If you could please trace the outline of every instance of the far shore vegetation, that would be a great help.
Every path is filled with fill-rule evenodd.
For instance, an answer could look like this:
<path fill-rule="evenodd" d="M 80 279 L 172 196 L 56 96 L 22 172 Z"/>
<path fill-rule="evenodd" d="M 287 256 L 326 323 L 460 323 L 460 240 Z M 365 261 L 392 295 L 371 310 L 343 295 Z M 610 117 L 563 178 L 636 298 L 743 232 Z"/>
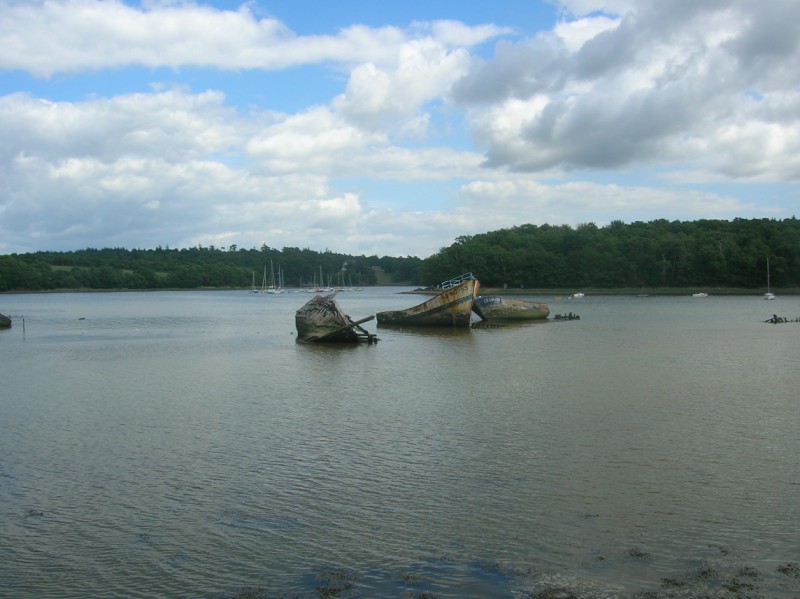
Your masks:
<path fill-rule="evenodd" d="M 480 280 L 484 291 L 566 296 L 576 291 L 597 294 L 665 295 L 701 291 L 717 295 L 758 293 L 766 289 L 768 272 L 771 289 L 785 294 L 800 293 L 800 222 L 794 217 L 787 219 L 753 219 L 637 222 L 626 224 L 618 220 L 600 228 L 592 223 L 575 226 L 524 225 L 461 238 L 428 258 L 353 255 L 289 247 L 278 250 L 263 244 L 260 248 L 214 247 L 136 249 L 108 248 L 58 252 L 49 251 L 0 255 L 0 292 L 189 289 L 240 289 L 273 285 L 288 287 L 360 287 L 391 284 L 433 289 L 440 282 L 470 271 Z"/>

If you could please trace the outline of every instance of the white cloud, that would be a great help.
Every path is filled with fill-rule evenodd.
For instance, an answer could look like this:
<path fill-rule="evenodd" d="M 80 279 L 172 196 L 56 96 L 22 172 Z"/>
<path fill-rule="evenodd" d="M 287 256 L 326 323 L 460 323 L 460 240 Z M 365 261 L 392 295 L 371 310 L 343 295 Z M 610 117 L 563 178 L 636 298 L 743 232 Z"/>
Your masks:
<path fill-rule="evenodd" d="M 800 5 L 775 0 L 763 6 L 741 1 L 717 6 L 697 2 L 679 6 L 658 2 L 638 2 L 634 5 L 580 2 L 568 3 L 569 9 L 580 15 L 601 9 L 625 15 L 616 20 L 592 16 L 558 24 L 554 30 L 564 46 L 561 52 L 542 42 L 518 45 L 516 50 L 505 49 L 486 64 L 481 64 L 456 88 L 458 101 L 471 102 L 470 89 L 505 90 L 506 95 L 487 107 L 479 105 L 470 113 L 479 140 L 487 145 L 488 165 L 538 173 L 550 169 L 624 169 L 655 164 L 676 165 L 686 160 L 703 164 L 704 170 L 717 171 L 732 179 L 797 181 L 797 171 L 792 152 L 798 141 L 796 101 L 799 91 L 786 69 L 800 63 L 800 25 Z M 767 125 L 752 101 L 753 94 L 769 99 L 772 93 L 787 99 L 787 113 Z M 521 64 L 527 54 L 535 69 L 509 69 L 508 63 Z M 762 34 L 770 24 L 776 41 Z M 758 63 L 760 70 L 741 68 Z M 753 133 L 763 127 L 764 135 Z"/>
<path fill-rule="evenodd" d="M 570 21 L 564 21 L 558 24 L 554 29 L 555 34 L 564 44 L 567 50 L 571 52 L 577 52 L 588 41 L 595 38 L 601 33 L 615 29 L 619 24 L 618 20 L 603 16 L 599 16 Z"/>
<path fill-rule="evenodd" d="M 257 159 L 266 170 L 276 172 L 297 172 L 302 171 L 316 173 L 334 174 L 336 168 L 354 152 L 362 151 L 371 144 L 385 144 L 385 136 L 379 133 L 373 134 L 350 125 L 326 108 L 318 107 L 303 113 L 286 117 L 256 133 L 246 146 L 248 153 Z"/>
<path fill-rule="evenodd" d="M 400 126 L 415 118 L 418 124 L 418 112 L 424 107 L 425 103 L 438 98 L 445 94 L 451 85 L 467 72 L 469 57 L 465 50 L 448 51 L 440 42 L 428 39 L 410 41 L 398 48 L 397 62 L 389 67 L 382 68 L 371 62 L 359 65 L 351 71 L 346 92 L 333 100 L 334 109 L 356 124 L 371 129 L 391 129 Z"/>
<path fill-rule="evenodd" d="M 242 142 L 237 127 L 238 118 L 233 110 L 224 106 L 224 95 L 217 92 L 190 94 L 178 89 L 154 94 L 135 94 L 93 99 L 83 102 L 51 102 L 35 99 L 26 94 L 0 95 L 0 127 L 4 133 L 0 140 L 0 157 L 7 161 L 20 152 L 55 158 L 66 156 L 97 156 L 107 160 L 126 155 L 157 155 L 179 160 L 223 151 Z"/>
<path fill-rule="evenodd" d="M 576 17 L 581 17 L 595 13 L 601 13 L 613 15 L 622 15 L 634 11 L 637 5 L 641 3 L 636 0 L 557 0 L 563 12 L 567 13 Z"/>
<path fill-rule="evenodd" d="M 617 219 L 620 212 L 627 214 L 630 221 L 664 218 L 726 218 L 733 214 L 751 212 L 755 207 L 736 199 L 712 193 L 688 192 L 680 188 L 669 189 L 576 182 L 561 184 L 543 184 L 531 179 L 510 178 L 497 181 L 474 181 L 464 186 L 459 194 L 464 208 L 490 212 L 497 227 L 507 227 L 522 223 L 542 224 L 555 222 L 573 225 L 589 222 L 603 225 Z"/>
<path fill-rule="evenodd" d="M 331 35 L 297 35 L 275 18 L 256 16 L 253 3 L 227 11 L 188 2 L 152 2 L 139 9 L 117 0 L 52 0 L 37 2 L 0 1 L 0 76 L 25 72 L 48 79 L 42 90 L 90 82 L 88 91 L 60 99 L 15 88 L 0 99 L 0 252 L 116 245 L 131 247 L 218 245 L 331 248 L 343 252 L 426 256 L 463 235 L 529 222 L 567 224 L 662 218 L 721 218 L 778 214 L 795 209 L 796 194 L 759 204 L 749 200 L 751 187 L 763 183 L 793 186 L 800 180 L 800 99 L 796 73 L 800 58 L 800 3 L 789 0 L 666 3 L 655 0 L 567 0 L 561 3 L 561 19 L 548 30 L 519 33 L 497 24 L 470 26 L 454 20 L 371 27 L 356 24 Z M 267 104 L 240 108 L 209 73 L 236 72 L 248 84 L 247 72 L 289 68 L 309 64 L 335 73 L 334 89 L 322 100 L 278 108 Z M 154 83 L 149 93 L 110 93 L 98 81 L 131 65 L 173 68 L 175 85 Z M 720 182 L 748 184 L 724 193 L 709 187 Z M 486 42 L 496 43 L 487 58 Z"/>
<path fill-rule="evenodd" d="M 129 6 L 118 0 L 49 0 L 45 2 L 6 2 L 2 9 L 4 18 L 0 20 L 0 68 L 25 70 L 41 77 L 49 77 L 56 73 L 72 73 L 85 70 L 112 68 L 135 64 L 151 67 L 207 66 L 225 69 L 279 69 L 324 61 L 359 63 L 366 57 L 376 63 L 389 63 L 395 60 L 397 49 L 407 43 L 409 32 L 413 37 L 436 38 L 444 45 L 462 47 L 481 43 L 508 30 L 492 26 L 469 27 L 456 22 L 437 22 L 428 27 L 406 32 L 396 27 L 372 28 L 356 25 L 345 28 L 336 35 L 297 36 L 278 20 L 269 17 L 257 18 L 246 3 L 237 10 L 222 10 L 191 3 L 154 3 L 145 10 Z"/>

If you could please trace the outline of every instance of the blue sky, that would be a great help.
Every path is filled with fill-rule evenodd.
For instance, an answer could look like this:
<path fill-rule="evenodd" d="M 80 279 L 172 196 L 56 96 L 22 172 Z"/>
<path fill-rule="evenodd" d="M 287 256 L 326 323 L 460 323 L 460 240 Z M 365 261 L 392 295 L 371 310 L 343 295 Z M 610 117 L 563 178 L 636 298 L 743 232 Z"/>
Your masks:
<path fill-rule="evenodd" d="M 571 0 L 478 2 L 271 1 L 93 0 L 0 0 L 0 253 L 108 247 L 302 247 L 356 254 L 429 256 L 458 237 L 523 224 L 569 224 L 675 220 L 793 217 L 800 205 L 800 4 L 793 0 L 748 1 Z"/>

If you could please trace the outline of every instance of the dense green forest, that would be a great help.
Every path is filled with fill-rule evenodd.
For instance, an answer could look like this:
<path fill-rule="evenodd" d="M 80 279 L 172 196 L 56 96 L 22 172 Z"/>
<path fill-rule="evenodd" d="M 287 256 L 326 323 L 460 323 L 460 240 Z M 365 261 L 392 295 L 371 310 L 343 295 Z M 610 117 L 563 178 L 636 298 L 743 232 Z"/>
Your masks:
<path fill-rule="evenodd" d="M 694 288 L 728 288 L 753 289 L 765 287 L 769 260 L 772 286 L 779 288 L 795 288 L 800 286 L 800 221 L 794 217 L 784 220 L 765 219 L 703 220 L 688 222 L 661 220 L 628 224 L 617 221 L 601 228 L 591 223 L 577 226 L 526 225 L 462 238 L 423 262 L 421 276 L 425 282 L 444 280 L 454 272 L 473 271 L 484 286 L 493 287 L 509 286 L 547 289 Z"/>
<path fill-rule="evenodd" d="M 629 224 L 616 221 L 602 228 L 590 223 L 577 226 L 525 225 L 462 238 L 428 258 L 356 256 L 294 248 L 273 249 L 264 245 L 259 249 L 200 247 L 184 249 L 90 249 L 68 252 L 40 252 L 0 256 L 0 291 L 75 289 L 247 288 L 254 279 L 259 287 L 265 270 L 282 274 L 285 287 L 327 284 L 365 286 L 386 282 L 430 286 L 464 272 L 473 272 L 485 287 L 520 287 L 544 289 L 711 288 L 759 289 L 765 287 L 768 258 L 773 288 L 800 288 L 800 222 L 794 217 L 785 220 L 759 219 L 636 222 Z"/>
<path fill-rule="evenodd" d="M 420 258 L 406 258 L 353 256 L 295 248 L 272 249 L 265 245 L 258 249 L 242 249 L 233 245 L 227 248 L 199 247 L 184 249 L 155 248 L 150 250 L 117 248 L 91 249 L 68 252 L 40 252 L 0 256 L 0 291 L 74 289 L 136 289 L 237 288 L 250 287 L 253 283 L 260 288 L 266 272 L 267 284 L 280 277 L 286 287 L 333 285 L 367 286 L 376 284 L 378 273 L 388 282 L 406 282 L 418 279 Z"/>

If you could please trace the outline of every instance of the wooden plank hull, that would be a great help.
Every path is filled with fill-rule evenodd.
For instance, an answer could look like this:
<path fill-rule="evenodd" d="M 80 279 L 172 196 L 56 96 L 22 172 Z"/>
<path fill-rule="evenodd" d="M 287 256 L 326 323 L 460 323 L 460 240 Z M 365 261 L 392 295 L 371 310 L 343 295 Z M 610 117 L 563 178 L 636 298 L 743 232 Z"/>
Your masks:
<path fill-rule="evenodd" d="M 496 296 L 481 296 L 475 299 L 475 306 L 487 320 L 519 321 L 538 320 L 547 319 L 551 311 L 547 304 L 526 300 Z"/>
<path fill-rule="evenodd" d="M 371 343 L 377 340 L 375 336 L 363 329 L 360 324 L 372 320 L 372 316 L 354 322 L 340 307 L 334 299 L 335 293 L 325 296 L 315 296 L 296 312 L 295 321 L 299 340 L 310 342 L 325 342 L 348 343 L 366 341 Z"/>
<path fill-rule="evenodd" d="M 420 326 L 466 326 L 470 324 L 474 300 L 480 286 L 478 280 L 473 278 L 443 291 L 426 301 L 411 308 L 402 310 L 379 312 L 376 319 L 379 324 Z"/>

